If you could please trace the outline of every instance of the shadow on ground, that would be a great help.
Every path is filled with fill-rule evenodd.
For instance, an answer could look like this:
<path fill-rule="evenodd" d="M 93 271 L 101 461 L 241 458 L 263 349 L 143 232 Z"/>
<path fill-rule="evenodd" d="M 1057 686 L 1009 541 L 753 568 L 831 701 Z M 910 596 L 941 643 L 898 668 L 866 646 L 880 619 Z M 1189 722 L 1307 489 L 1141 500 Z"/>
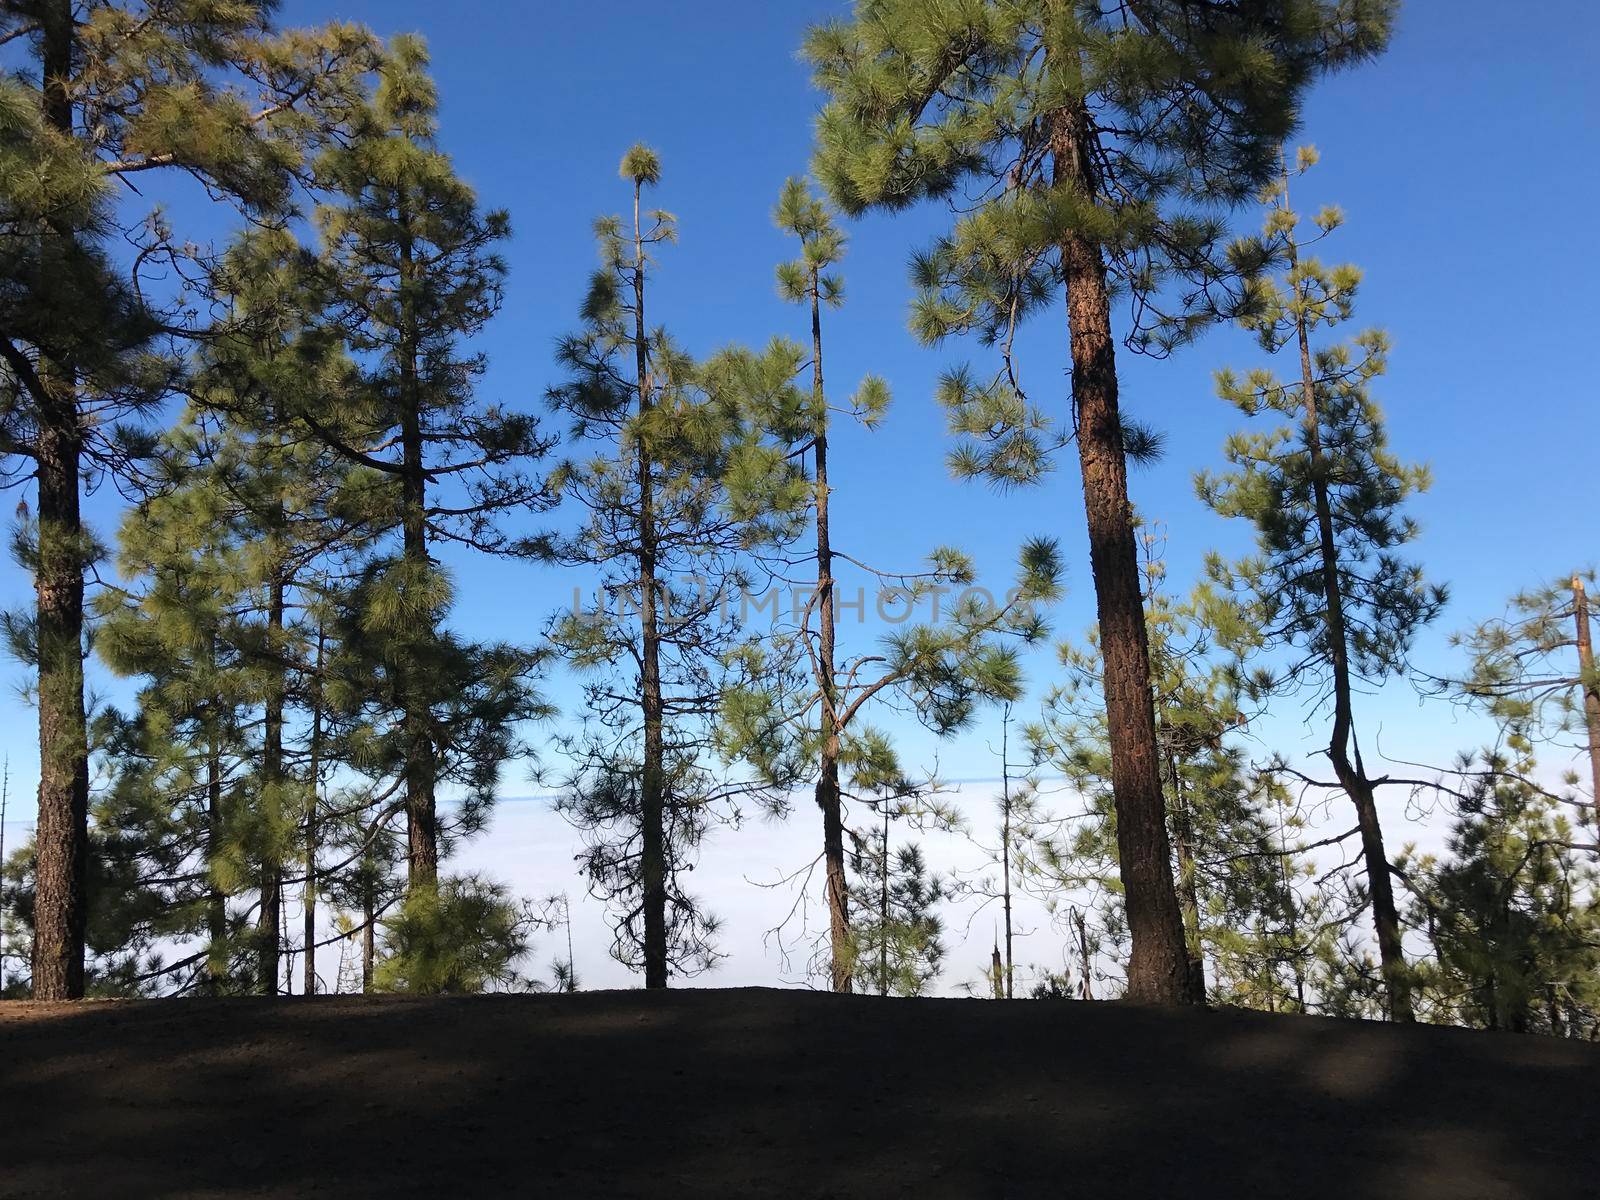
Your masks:
<path fill-rule="evenodd" d="M 335 1196 L 790 1197 L 1574 1197 L 1600 1194 L 1594 1147 L 1600 1048 L 1545 1039 L 1258 1014 L 1173 1012 L 1099 1003 L 898 1000 L 757 989 L 433 999 L 340 998 L 0 1006 L 0 1196 Z"/>

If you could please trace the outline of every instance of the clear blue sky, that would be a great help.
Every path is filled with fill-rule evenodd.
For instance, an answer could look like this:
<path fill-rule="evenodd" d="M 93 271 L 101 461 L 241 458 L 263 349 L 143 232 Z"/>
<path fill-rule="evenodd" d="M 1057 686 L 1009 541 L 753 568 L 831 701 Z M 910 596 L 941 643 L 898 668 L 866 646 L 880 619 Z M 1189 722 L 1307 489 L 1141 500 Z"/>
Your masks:
<path fill-rule="evenodd" d="M 1485 0 L 1410 0 L 1390 54 L 1377 63 L 1318 86 L 1306 111 L 1304 138 L 1320 146 L 1324 163 L 1301 189 L 1302 206 L 1338 202 L 1350 216 L 1331 253 L 1367 268 L 1359 320 L 1388 328 L 1395 342 L 1390 375 L 1378 384 L 1399 452 L 1434 465 L 1436 488 L 1415 506 L 1425 534 L 1417 549 L 1431 576 L 1453 585 L 1453 605 L 1419 654 L 1434 669 L 1448 664 L 1442 633 L 1495 611 L 1509 591 L 1597 558 L 1589 495 L 1597 411 L 1587 306 L 1574 302 L 1596 267 L 1597 97 L 1593 74 L 1600 10 L 1583 0 L 1519 8 Z M 593 257 L 590 220 L 625 204 L 616 161 L 633 140 L 653 143 L 665 162 L 658 202 L 681 218 L 681 246 L 667 250 L 654 311 L 692 351 L 804 332 L 799 313 L 775 298 L 771 265 L 789 252 L 769 217 L 781 181 L 806 167 L 811 117 L 819 101 L 795 52 L 806 24 L 844 10 L 845 4 L 724 0 L 502 3 L 496 0 L 284 0 L 286 25 L 339 17 L 428 37 L 443 100 L 443 143 L 487 204 L 509 208 L 515 228 L 507 304 L 482 344 L 492 363 L 486 393 L 534 409 L 552 378 L 551 341 L 569 327 Z M 1017 543 L 1033 533 L 1060 536 L 1070 571 L 1057 628 L 1077 634 L 1093 619 L 1078 480 L 1071 460 L 1041 489 L 1004 495 L 947 479 L 942 418 L 930 396 L 937 373 L 981 347 L 919 348 L 906 331 L 906 255 L 946 221 L 941 210 L 853 224 L 846 309 L 829 319 L 830 378 L 842 387 L 870 370 L 888 377 L 896 404 L 880 433 L 841 435 L 835 457 L 837 542 L 874 563 L 912 565 L 929 546 L 950 542 L 976 554 L 986 580 L 1004 581 Z M 1244 533 L 1207 514 L 1192 497 L 1192 472 L 1218 463 L 1222 439 L 1240 418 L 1211 394 L 1213 369 L 1259 361 L 1253 341 L 1224 329 L 1168 362 L 1120 361 L 1126 407 L 1169 434 L 1166 460 L 1135 475 L 1134 498 L 1144 513 L 1168 523 L 1172 582 L 1186 588 L 1206 548 L 1242 549 Z M 573 582 L 547 569 L 456 560 L 460 625 L 471 633 L 532 640 Z M 1044 316 L 1026 339 L 1024 367 L 1035 396 L 1065 408 L 1064 317 Z M 7 694 L 0 746 L 11 755 L 13 818 L 29 819 L 36 764 L 31 710 Z M 1403 718 L 1420 755 L 1438 756 L 1463 740 L 1447 708 L 1426 716 L 1404 694 L 1376 700 L 1388 730 Z M 941 750 L 942 769 L 953 775 L 990 774 L 987 727 Z M 0 577 L 0 601 L 27 603 L 28 580 L 12 565 Z M 115 503 L 104 493 L 90 507 L 103 535 L 113 531 Z M 1049 658 L 1039 658 L 1034 683 L 1048 684 Z M 574 694 L 557 678 L 556 699 Z"/>

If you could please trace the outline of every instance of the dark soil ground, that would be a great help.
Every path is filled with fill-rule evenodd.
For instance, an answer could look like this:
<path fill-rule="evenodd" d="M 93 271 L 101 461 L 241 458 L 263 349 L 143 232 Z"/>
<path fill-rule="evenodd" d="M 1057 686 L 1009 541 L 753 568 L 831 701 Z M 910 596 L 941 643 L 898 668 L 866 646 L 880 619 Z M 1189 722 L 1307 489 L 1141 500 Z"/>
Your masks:
<path fill-rule="evenodd" d="M 0 1196 L 296 1196 L 779 1197 L 1600 1197 L 1600 1048 L 1546 1039 L 1255 1014 L 1171 1012 L 1097 1003 L 897 1000 L 766 990 L 528 996 L 0 1005 Z"/>

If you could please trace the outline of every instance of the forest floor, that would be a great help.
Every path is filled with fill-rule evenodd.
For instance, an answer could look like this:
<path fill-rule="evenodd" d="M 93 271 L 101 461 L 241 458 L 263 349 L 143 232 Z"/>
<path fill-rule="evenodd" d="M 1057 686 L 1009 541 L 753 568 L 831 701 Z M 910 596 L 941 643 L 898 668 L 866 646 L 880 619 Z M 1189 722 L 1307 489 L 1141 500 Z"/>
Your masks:
<path fill-rule="evenodd" d="M 1575 1197 L 1600 1194 L 1595 1132 L 1600 1116 L 1600 1048 L 1541 1038 L 1236 1012 L 1161 1011 L 1108 1003 L 898 1000 L 754 989 L 477 997 L 0 1004 L 0 1196 L 253 1196 L 824 1197 Z"/>

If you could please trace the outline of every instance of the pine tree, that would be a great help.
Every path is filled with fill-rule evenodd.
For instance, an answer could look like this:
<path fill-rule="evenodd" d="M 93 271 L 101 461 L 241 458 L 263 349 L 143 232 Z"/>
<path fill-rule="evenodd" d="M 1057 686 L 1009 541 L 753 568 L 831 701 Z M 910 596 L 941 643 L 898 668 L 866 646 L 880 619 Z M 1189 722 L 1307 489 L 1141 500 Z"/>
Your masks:
<path fill-rule="evenodd" d="M 837 607 L 830 511 L 831 495 L 828 460 L 831 413 L 826 400 L 821 315 L 824 306 L 836 308 L 843 303 L 843 284 L 834 268 L 843 255 L 845 241 L 826 208 L 800 179 L 792 178 L 785 183 L 774 218 L 779 228 L 800 240 L 801 256 L 778 267 L 779 291 L 786 300 L 809 306 L 812 350 L 812 447 L 816 542 L 816 675 L 820 681 L 817 778 L 814 796 L 823 818 L 825 887 L 830 929 L 830 983 L 836 993 L 853 990 L 844 952 L 849 938 L 848 882 L 845 869 L 843 804 L 839 765 L 842 752 L 837 667 Z M 880 420 L 889 395 L 881 379 L 867 380 L 852 400 L 853 413 L 869 426 Z"/>
<path fill-rule="evenodd" d="M 82 995 L 88 850 L 88 753 L 83 671 L 84 571 L 96 552 L 79 512 L 83 474 L 127 477 L 150 444 L 138 424 L 167 392 L 179 367 L 165 340 L 193 328 L 182 295 L 157 310 L 162 287 L 141 275 L 150 265 L 184 265 L 192 254 L 163 218 L 146 221 L 112 198 L 117 183 L 151 172 L 188 173 L 259 221 L 285 213 L 306 151 L 343 119 L 355 80 L 370 62 L 368 36 L 350 25 L 277 34 L 265 0 L 197 6 L 43 0 L 0 4 L 0 39 L 29 47 L 29 67 L 6 83 L 0 138 L 39 170 L 6 171 L 0 191 L 6 281 L 0 305 L 4 452 L 23 458 L 37 485 L 35 545 L 26 559 L 36 581 L 36 605 L 25 642 L 37 669 L 41 769 L 33 988 L 40 999 Z M 126 237 L 137 250 L 126 262 L 108 251 L 115 235 Z"/>
<path fill-rule="evenodd" d="M 731 355 L 716 370 L 692 360 L 661 328 L 648 325 L 647 306 L 657 247 L 677 238 L 672 215 L 643 208 L 644 191 L 660 182 L 660 161 L 650 148 L 637 144 L 623 156 L 619 175 L 631 186 L 632 226 L 613 216 L 595 222 L 601 260 L 582 305 L 582 330 L 561 340 L 557 353 L 570 381 L 549 391 L 550 405 L 572 421 L 572 442 L 594 444 L 595 456 L 565 463 L 556 474 L 560 487 L 585 514 L 580 529 L 557 546 L 559 560 L 599 572 L 595 604 L 558 617 L 552 638 L 587 680 L 585 726 L 562 744 L 574 763 L 558 806 L 587 836 L 584 870 L 616 915 L 613 956 L 644 972 L 646 988 L 665 988 L 670 975 L 706 970 L 715 960 L 715 922 L 680 885 L 711 820 L 735 815 L 734 802 L 752 789 L 721 777 L 709 759 L 723 691 L 736 685 L 753 660 L 741 651 L 733 605 L 748 593 L 744 556 L 781 532 L 791 502 L 734 504 L 728 478 L 767 479 L 766 495 L 793 494 L 794 474 L 756 443 L 743 416 L 753 403 L 742 390 L 751 375 L 783 390 L 794 369 L 787 357 Z"/>
<path fill-rule="evenodd" d="M 1506 747 L 1458 763 L 1462 787 L 1453 790 L 1457 815 L 1444 858 L 1425 857 L 1402 865 L 1414 892 L 1413 920 L 1427 930 L 1436 961 L 1418 968 L 1417 993 L 1430 1018 L 1489 1029 L 1549 1033 L 1592 1040 L 1600 1020 L 1600 903 L 1592 857 L 1593 847 L 1576 844 L 1560 798 L 1530 782 L 1537 772 L 1528 740 L 1513 733 Z"/>
<path fill-rule="evenodd" d="M 760 360 L 795 377 L 809 365 L 810 389 L 805 392 L 764 381 L 755 355 L 732 353 L 718 356 L 711 369 L 743 381 L 732 389 L 747 399 L 751 424 L 766 432 L 767 456 L 751 455 L 729 486 L 741 511 L 802 512 L 808 507 L 814 517 L 816 582 L 793 580 L 798 590 L 787 625 L 775 631 L 749 672 L 753 687 L 730 691 L 725 703 L 722 742 L 728 756 L 753 763 L 768 782 L 780 790 L 809 782 L 822 815 L 825 896 L 829 917 L 828 974 L 833 991 L 851 992 L 849 892 L 845 850 L 846 802 L 851 796 L 887 789 L 907 798 L 913 789 L 888 739 L 865 723 L 874 703 L 903 700 L 941 737 L 966 726 L 983 702 L 1017 698 L 1021 686 L 1016 654 L 1006 639 L 1033 642 L 1044 635 L 1039 607 L 1057 597 L 1058 564 L 1053 543 L 1038 539 L 1023 547 L 1017 587 L 1001 600 L 976 587 L 972 562 L 955 548 L 938 548 L 921 571 L 903 572 L 868 566 L 858 557 L 838 550 L 833 537 L 830 445 L 835 416 L 850 416 L 872 429 L 884 418 L 890 395 L 880 378 L 867 377 L 845 405 L 831 405 L 825 388 L 822 310 L 843 303 L 844 287 L 837 268 L 846 244 L 826 205 L 798 178 L 786 182 L 774 219 L 800 242 L 801 256 L 778 266 L 779 294 L 810 310 L 810 354 L 779 338 Z M 914 612 L 927 601 L 932 616 L 887 635 L 871 652 L 847 654 L 839 642 L 840 566 L 847 562 L 873 582 L 879 610 Z M 773 487 L 769 460 L 790 469 L 811 463 L 809 484 L 798 492 Z M 942 596 L 954 597 L 945 617 L 938 615 Z M 854 606 L 866 611 L 865 587 Z"/>
<path fill-rule="evenodd" d="M 974 204 L 913 270 L 921 290 L 912 326 L 927 341 L 971 329 L 1005 349 L 1005 371 L 989 386 L 958 372 L 945 387 L 958 426 L 978 436 L 957 458 L 958 468 L 1011 483 L 1036 477 L 1049 460 L 1044 417 L 1023 395 L 1011 353 L 1013 335 L 1024 317 L 1065 297 L 1073 375 L 1070 428 L 1079 450 L 1103 650 L 1123 880 L 1134 943 L 1129 984 L 1135 998 L 1169 1002 L 1201 999 L 1188 977 L 1182 926 L 1171 878 L 1126 471 L 1126 454 L 1134 445 L 1120 410 L 1109 298 L 1120 287 L 1134 302 L 1133 346 L 1161 351 L 1188 340 L 1222 307 L 1229 273 L 1253 264 L 1224 252 L 1217 209 L 1246 200 L 1273 173 L 1273 149 L 1291 130 L 1301 94 L 1319 73 L 1376 53 L 1386 41 L 1393 3 L 1302 0 L 1197 7 L 1186 0 L 1150 0 L 1103 9 L 1066 0 L 857 0 L 853 20 L 817 27 L 805 43 L 818 85 L 830 95 L 818 123 L 817 175 L 846 213 L 900 208 L 973 185 Z"/>
<path fill-rule="evenodd" d="M 863 902 L 850 934 L 851 974 L 870 995 L 921 996 L 939 974 L 945 951 L 942 941 L 942 922 L 933 910 L 944 898 L 944 881 L 928 872 L 919 845 L 890 846 L 891 805 L 884 805 L 882 827 L 852 832 L 854 889 Z"/>
<path fill-rule="evenodd" d="M 265 230 L 243 235 L 213 271 L 213 290 L 227 307 L 195 363 L 191 390 L 196 399 L 185 419 L 163 442 L 147 495 L 129 514 L 121 531 L 119 562 L 129 585 L 109 588 L 98 598 L 101 654 L 116 672 L 147 678 L 122 744 L 107 755 L 126 787 L 146 786 L 153 804 L 186 811 L 200 802 L 206 814 L 204 847 L 197 849 L 207 882 L 210 982 L 221 986 L 230 960 L 228 901 L 249 889 L 257 893 L 253 983 L 260 991 L 278 991 L 284 866 L 299 854 L 299 827 L 314 823 L 316 778 L 327 726 L 320 654 L 312 655 L 313 634 L 321 647 L 329 593 L 371 535 L 365 528 L 374 515 L 366 491 L 343 457 L 281 419 L 299 396 L 316 395 L 348 366 L 336 347 L 311 330 L 292 240 L 281 231 Z M 296 745 L 294 709 L 309 710 L 309 744 Z"/>
<path fill-rule="evenodd" d="M 1361 273 L 1352 266 L 1328 267 L 1303 252 L 1342 223 L 1340 210 L 1325 207 L 1313 220 L 1318 232 L 1307 236 L 1289 203 L 1287 166 L 1264 194 L 1269 211 L 1264 230 L 1287 264 L 1281 281 L 1260 277 L 1252 283 L 1251 311 L 1243 320 L 1270 354 L 1292 343 L 1300 369 L 1286 382 L 1265 368 L 1241 378 L 1228 371 L 1218 373 L 1218 393 L 1250 416 L 1278 412 L 1291 422 L 1261 434 L 1235 434 L 1225 448 L 1232 472 L 1198 477 L 1199 495 L 1221 515 L 1246 518 L 1257 528 L 1258 554 L 1231 566 L 1214 557 L 1208 569 L 1222 593 L 1246 604 L 1233 626 L 1240 645 L 1292 648 L 1292 659 L 1277 676 L 1257 680 L 1257 692 L 1307 689 L 1334 708 L 1327 752 L 1341 790 L 1356 810 L 1391 1019 L 1411 1020 L 1402 934 L 1376 801 L 1376 784 L 1365 769 L 1355 731 L 1354 692 L 1359 683 L 1375 684 L 1406 669 L 1411 640 L 1444 605 L 1444 589 L 1424 584 L 1420 569 L 1395 552 L 1416 537 L 1416 525 L 1400 511 L 1408 496 L 1429 486 L 1427 469 L 1401 463 L 1388 448 L 1383 417 L 1368 387 L 1386 368 L 1389 341 L 1381 331 L 1368 330 L 1349 342 L 1312 350 L 1313 334 L 1349 318 Z M 1303 148 L 1297 158 L 1297 174 L 1316 162 L 1315 151 Z"/>
<path fill-rule="evenodd" d="M 347 944 L 359 940 L 359 952 L 349 971 L 362 994 L 374 992 L 379 961 L 378 930 L 392 908 L 405 899 L 405 884 L 395 866 L 405 858 L 402 839 L 391 826 L 393 806 L 373 804 L 370 787 L 331 789 L 320 825 L 320 842 L 332 860 L 319 873 L 319 889 L 335 908 L 333 924 L 337 936 Z M 344 992 L 346 956 L 342 947 L 336 989 Z M 412 968 L 399 963 L 390 970 L 409 974 Z M 416 964 L 425 971 L 428 964 Z"/>
<path fill-rule="evenodd" d="M 146 901 L 167 915 L 167 935 L 204 937 L 205 990 L 217 994 L 249 986 L 236 951 L 247 941 L 228 903 L 255 870 L 237 835 L 256 806 L 247 797 L 261 749 L 256 690 L 244 658 L 248 609 L 240 553 L 240 524 L 220 489 L 177 482 L 212 451 L 215 429 L 208 423 L 184 425 L 165 441 L 161 453 L 173 490 L 159 493 L 129 514 L 121 533 L 122 560 L 137 589 L 109 588 L 98 597 L 100 655 L 117 674 L 143 676 L 135 711 L 105 713 L 106 753 L 114 784 L 98 803 L 96 826 L 111 833 L 92 842 L 94 866 L 139 854 L 144 845 L 161 851 L 150 874 L 189 882 Z M 138 878 L 123 877 L 123 904 L 139 891 Z"/>
<path fill-rule="evenodd" d="M 530 920 L 511 899 L 504 886 L 471 875 L 446 878 L 438 887 L 417 889 L 407 896 L 399 913 L 385 924 L 392 953 L 379 964 L 370 985 L 379 991 L 399 991 L 417 994 L 476 993 L 517 983 L 516 962 L 527 952 Z"/>
<path fill-rule="evenodd" d="M 1016 757 L 1019 743 L 1026 749 L 1026 726 L 1019 726 L 1012 701 L 1002 705 L 999 746 L 991 746 L 1000 763 L 999 792 L 992 802 L 997 821 L 991 835 L 975 830 L 967 832 L 968 839 L 984 856 L 987 864 L 972 874 L 954 872 L 947 881 L 952 898 L 970 897 L 978 901 L 972 916 L 997 903 L 1001 914 L 995 930 L 993 978 L 999 981 L 996 998 L 1013 999 L 1016 995 L 1015 939 L 1019 934 L 1013 906 L 1017 893 L 1023 889 L 1033 864 L 1030 856 L 1041 835 L 1034 822 L 1047 819 L 1040 797 L 1041 782 L 1028 759 Z"/>
<path fill-rule="evenodd" d="M 384 681 L 383 700 L 398 716 L 385 765 L 403 774 L 408 832 L 408 879 L 414 887 L 431 888 L 437 879 L 441 846 L 436 792 L 447 772 L 445 746 L 454 746 L 455 770 L 468 770 L 479 807 L 492 797 L 492 777 L 514 740 L 496 724 L 537 713 L 539 705 L 520 691 L 533 659 L 509 646 L 472 648 L 440 627 L 450 604 L 450 584 L 430 550 L 439 541 L 489 553 L 529 557 L 544 553 L 541 539 L 511 537 L 499 522 L 503 514 L 547 509 L 552 497 L 530 466 L 551 448 L 532 416 L 481 402 L 475 393 L 485 360 L 463 352 L 462 343 L 483 329 L 500 307 L 506 269 L 497 247 L 510 233 L 504 211 L 484 212 L 437 144 L 437 98 L 420 38 L 396 37 L 379 63 L 377 88 L 356 116 L 349 141 L 328 150 L 316 161 L 316 181 L 331 194 L 314 214 L 323 245 L 314 273 L 321 307 L 357 365 L 330 411 L 321 397 L 299 407 L 292 414 L 322 440 L 387 483 L 393 494 L 391 527 L 400 533 L 400 552 L 368 563 L 350 633 Z M 469 762 L 463 749 L 472 739 L 450 729 L 446 711 L 475 729 L 476 749 L 498 755 Z M 458 703 L 475 685 L 490 708 L 472 714 Z"/>
<path fill-rule="evenodd" d="M 1235 755 L 1216 760 L 1217 770 L 1210 781 L 1216 808 L 1228 817 L 1226 839 L 1208 836 L 1202 821 L 1200 843 L 1222 847 L 1211 851 L 1204 874 L 1223 881 L 1204 905 L 1203 940 L 1211 955 L 1212 993 L 1222 1004 L 1268 1011 L 1310 1012 L 1320 999 L 1315 989 L 1320 964 L 1336 960 L 1338 932 L 1346 925 L 1336 889 L 1327 885 L 1302 840 L 1306 819 L 1280 774 L 1270 768 L 1245 770 Z"/>
<path fill-rule="evenodd" d="M 1470 653 L 1469 669 L 1462 680 L 1443 681 L 1451 692 L 1486 710 L 1500 725 L 1534 742 L 1553 744 L 1560 754 L 1587 756 L 1590 786 L 1589 805 L 1600 830 L 1600 673 L 1594 665 L 1587 582 L 1593 583 L 1593 572 L 1516 594 L 1503 617 L 1487 621 L 1451 639 Z"/>
<path fill-rule="evenodd" d="M 1190 978 L 1205 983 L 1207 950 L 1237 966 L 1245 957 L 1258 957 L 1292 913 L 1293 897 L 1271 834 L 1269 805 L 1281 796 L 1274 774 L 1252 770 L 1231 735 L 1248 724 L 1243 689 L 1231 662 L 1215 654 L 1214 635 L 1196 601 L 1177 603 L 1162 590 L 1166 567 L 1159 553 L 1161 537 L 1156 527 L 1142 526 L 1144 597 L 1159 759 Z M 1063 641 L 1058 650 L 1067 678 L 1047 695 L 1041 720 L 1025 730 L 1035 760 L 1059 771 L 1087 810 L 1064 818 L 1043 813 L 1032 796 L 1024 796 L 1025 827 L 1035 843 L 1023 857 L 1022 867 L 1048 892 L 1103 889 L 1112 911 L 1100 913 L 1106 940 L 1121 941 L 1125 918 L 1116 908 L 1120 881 L 1115 878 L 1117 808 L 1114 802 L 1111 751 L 1104 710 L 1098 704 L 1104 667 L 1094 630 L 1085 646 Z"/>
<path fill-rule="evenodd" d="M 1026 828 L 1018 819 L 1023 810 L 1026 796 L 1033 786 L 1031 780 L 1014 781 L 1010 754 L 1012 715 L 1012 705 L 1008 702 L 1003 710 L 1000 753 L 1001 771 L 1001 793 L 997 802 L 1000 818 L 998 846 L 1001 872 L 1000 895 L 1003 919 L 1004 956 L 1002 961 L 996 948 L 997 966 L 1003 966 L 1003 986 L 997 983 L 997 997 L 1012 999 L 1015 995 L 1014 933 L 1013 922 L 1013 857 L 1026 834 Z"/>

